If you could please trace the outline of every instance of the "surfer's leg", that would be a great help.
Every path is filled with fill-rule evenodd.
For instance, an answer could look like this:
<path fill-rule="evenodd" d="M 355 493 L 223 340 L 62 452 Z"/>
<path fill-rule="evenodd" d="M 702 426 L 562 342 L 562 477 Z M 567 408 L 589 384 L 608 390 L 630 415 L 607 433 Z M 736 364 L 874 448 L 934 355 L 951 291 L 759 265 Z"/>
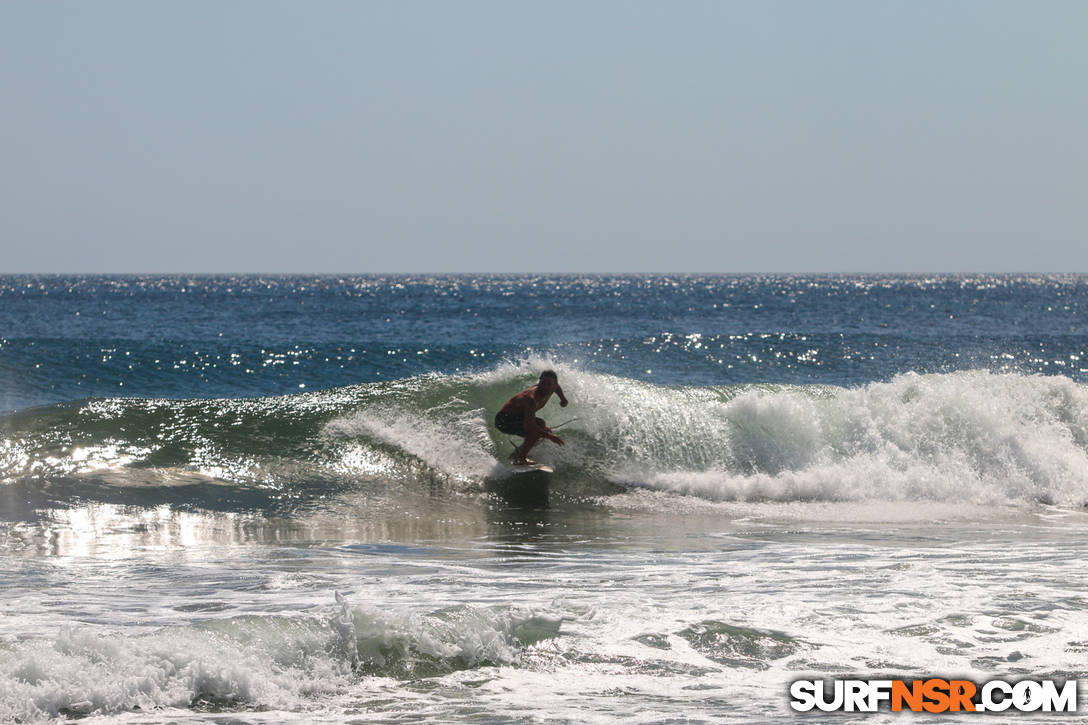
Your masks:
<path fill-rule="evenodd" d="M 522 445 L 516 449 L 512 457 L 516 464 L 522 464 L 529 463 L 528 455 L 529 451 L 533 448 L 540 439 L 540 435 L 533 433 L 528 433 Z"/>
<path fill-rule="evenodd" d="M 521 447 L 516 449 L 513 457 L 515 464 L 536 463 L 528 458 L 529 451 L 541 440 L 542 435 L 537 433 L 525 433 L 525 440 Z M 539 430 L 549 432 L 551 430 L 547 425 L 544 419 L 537 417 L 535 420 Z"/>

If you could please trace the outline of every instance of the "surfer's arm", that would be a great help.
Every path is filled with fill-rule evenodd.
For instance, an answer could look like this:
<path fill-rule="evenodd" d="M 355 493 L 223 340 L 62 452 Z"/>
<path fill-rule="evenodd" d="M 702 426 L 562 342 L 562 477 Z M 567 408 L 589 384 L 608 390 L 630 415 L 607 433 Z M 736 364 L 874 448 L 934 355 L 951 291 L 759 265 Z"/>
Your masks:
<path fill-rule="evenodd" d="M 554 434 L 549 426 L 547 426 L 545 421 L 540 418 L 534 418 L 534 421 L 540 433 L 540 437 L 553 442 L 559 445 L 566 445 L 562 438 Z"/>
<path fill-rule="evenodd" d="M 559 436 L 555 435 L 542 419 L 535 416 L 531 410 L 527 410 L 525 418 L 524 427 L 527 434 L 535 439 L 542 438 L 553 442 L 559 445 L 565 445 L 564 441 Z"/>
<path fill-rule="evenodd" d="M 555 393 L 557 394 L 560 401 L 560 406 L 565 408 L 568 404 L 568 401 L 565 396 L 563 392 L 561 387 L 557 384 L 555 389 Z"/>

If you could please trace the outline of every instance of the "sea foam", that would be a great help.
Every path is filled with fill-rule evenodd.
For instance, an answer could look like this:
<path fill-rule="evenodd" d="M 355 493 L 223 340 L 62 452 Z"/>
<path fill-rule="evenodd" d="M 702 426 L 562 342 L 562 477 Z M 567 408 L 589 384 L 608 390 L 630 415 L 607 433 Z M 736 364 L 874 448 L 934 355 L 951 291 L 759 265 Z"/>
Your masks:
<path fill-rule="evenodd" d="M 52 718 L 193 707 L 237 709 L 266 708 L 291 711 L 338 697 L 364 678 L 416 678 L 493 665 L 516 665 L 524 648 L 557 635 L 562 619 L 549 613 L 505 607 L 491 609 L 461 606 L 431 612 L 389 611 L 351 602 L 337 593 L 337 610 L 323 616 L 237 616 L 119 636 L 91 627 L 64 626 L 54 639 L 14 642 L 0 648 L 0 722 L 32 722 Z"/>

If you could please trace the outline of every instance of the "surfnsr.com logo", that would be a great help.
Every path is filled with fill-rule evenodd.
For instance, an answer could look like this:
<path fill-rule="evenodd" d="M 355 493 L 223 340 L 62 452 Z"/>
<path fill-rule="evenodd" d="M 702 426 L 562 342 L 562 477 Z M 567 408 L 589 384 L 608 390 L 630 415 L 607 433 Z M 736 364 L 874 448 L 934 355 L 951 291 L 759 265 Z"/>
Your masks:
<path fill-rule="evenodd" d="M 790 686 L 791 708 L 800 712 L 818 711 L 874 712 L 889 707 L 892 712 L 905 711 L 934 713 L 955 712 L 1000 712 L 1009 710 L 1021 712 L 1075 712 L 1077 708 L 1077 681 L 1031 680 L 1014 681 L 994 680 L 978 684 L 968 680 L 930 678 L 925 680 L 857 679 L 835 680 L 796 680 Z"/>

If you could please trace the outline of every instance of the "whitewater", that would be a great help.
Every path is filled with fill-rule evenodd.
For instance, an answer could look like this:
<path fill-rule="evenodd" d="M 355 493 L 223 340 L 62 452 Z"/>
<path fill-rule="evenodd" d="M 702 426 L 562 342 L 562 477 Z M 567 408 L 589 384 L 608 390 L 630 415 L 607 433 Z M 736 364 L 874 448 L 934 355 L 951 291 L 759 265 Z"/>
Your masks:
<path fill-rule="evenodd" d="M 801 678 L 1085 679 L 1088 492 L 1087 281 L 1080 277 L 542 277 L 3 277 L 0 298 L 0 722 L 178 722 L 775 722 L 790 718 L 788 684 Z M 523 500 L 496 486 L 513 443 L 490 424 L 494 411 L 546 369 L 555 369 L 571 406 L 540 411 L 567 442 L 533 452 L 554 468 L 544 499 Z M 837 714 L 836 720 L 892 721 L 900 715 Z"/>

